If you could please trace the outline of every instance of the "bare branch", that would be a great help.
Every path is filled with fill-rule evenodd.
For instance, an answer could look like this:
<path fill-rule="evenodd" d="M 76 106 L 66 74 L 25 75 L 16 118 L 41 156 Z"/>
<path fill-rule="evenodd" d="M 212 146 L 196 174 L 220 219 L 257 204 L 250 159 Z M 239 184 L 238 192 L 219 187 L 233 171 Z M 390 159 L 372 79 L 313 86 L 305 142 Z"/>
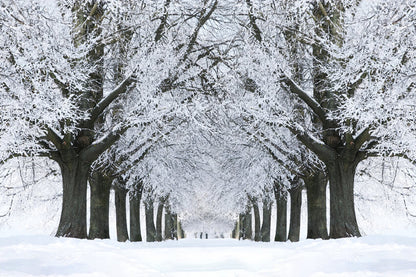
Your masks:
<path fill-rule="evenodd" d="M 323 161 L 328 161 L 336 157 L 336 152 L 330 147 L 325 144 L 319 140 L 311 136 L 311 135 L 304 131 L 300 129 L 296 128 L 292 126 L 287 126 L 287 127 L 305 146 L 313 152 Z"/>
<path fill-rule="evenodd" d="M 166 0 L 164 6 L 164 13 L 162 17 L 161 18 L 161 22 L 155 33 L 155 42 L 157 43 L 163 36 L 166 28 L 168 16 L 168 8 L 170 4 L 171 0 Z"/>
<path fill-rule="evenodd" d="M 354 141 L 356 151 L 357 150 L 359 150 L 363 144 L 369 140 L 370 140 L 371 136 L 370 135 L 370 127 L 367 127 L 356 137 Z"/>
<path fill-rule="evenodd" d="M 251 30 L 253 35 L 256 40 L 260 43 L 262 42 L 262 35 L 261 31 L 256 22 L 256 18 L 253 13 L 253 6 L 251 0 L 246 0 L 246 3 L 249 8 L 249 15 L 248 13 L 250 24 Z"/>
<path fill-rule="evenodd" d="M 122 134 L 126 132 L 130 126 L 127 126 L 110 132 L 96 142 L 90 145 L 86 148 L 81 151 L 80 155 L 81 159 L 87 161 L 91 162 L 95 160 L 106 150 L 110 147 L 120 138 Z"/>
<path fill-rule="evenodd" d="M 326 114 L 324 110 L 318 102 L 310 96 L 296 83 L 288 76 L 284 73 L 283 73 L 281 77 L 281 81 L 289 88 L 290 92 L 294 93 L 295 94 L 307 104 L 318 117 L 322 123 L 328 123 L 328 118 L 327 120 Z"/>
<path fill-rule="evenodd" d="M 136 82 L 135 75 L 134 73 L 133 73 L 125 79 L 111 92 L 97 104 L 91 112 L 90 118 L 87 122 L 86 126 L 92 126 L 93 124 L 101 114 L 117 97 L 126 92 L 129 87 L 134 83 Z"/>
<path fill-rule="evenodd" d="M 62 148 L 62 146 L 63 140 L 61 138 L 55 131 L 48 127 L 46 127 L 47 131 L 46 139 L 52 143 L 58 150 Z"/>

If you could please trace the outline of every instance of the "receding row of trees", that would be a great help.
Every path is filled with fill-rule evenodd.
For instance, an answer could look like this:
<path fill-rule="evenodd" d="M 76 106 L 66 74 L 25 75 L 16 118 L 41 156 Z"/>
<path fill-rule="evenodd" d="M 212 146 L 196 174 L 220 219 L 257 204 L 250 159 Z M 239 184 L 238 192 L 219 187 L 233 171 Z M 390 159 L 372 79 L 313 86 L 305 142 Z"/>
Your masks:
<path fill-rule="evenodd" d="M 165 237 L 175 237 L 175 214 L 181 212 L 196 220 L 192 212 L 231 222 L 239 213 L 238 233 L 244 238 L 252 237 L 251 209 L 254 214 L 254 240 L 269 240 L 272 200 L 276 201 L 278 222 L 275 240 L 286 240 L 286 195 L 290 193 L 291 209 L 289 240 L 299 240 L 301 191 L 306 188 L 308 204 L 308 238 L 337 238 L 360 235 L 354 208 L 354 176 L 360 162 L 372 156 L 399 156 L 414 162 L 416 69 L 414 40 L 416 14 L 415 1 L 316 0 L 280 1 L 228 0 L 180 1 L 100 1 L 11 1 L 0 3 L 0 133 L 1 137 L 0 158 L 2 164 L 17 157 L 47 157 L 58 163 L 62 174 L 63 194 L 62 210 L 57 235 L 78 238 L 108 238 L 109 197 L 111 188 L 115 189 L 118 240 L 140 241 L 140 206 L 142 193 L 146 191 L 146 228 L 148 241 L 161 240 L 162 214 L 165 208 Z M 326 189 L 328 182 L 330 191 L 330 228 L 328 234 L 326 215 Z M 130 237 L 127 233 L 125 202 L 128 194 L 130 203 Z M 90 229 L 87 233 L 87 186 L 91 192 Z M 194 196 L 202 191 L 207 202 L 197 205 Z M 154 202 L 158 203 L 156 226 L 153 221 Z M 259 203 L 263 208 L 263 223 L 260 227 Z"/>
<path fill-rule="evenodd" d="M 415 12 L 414 4 L 375 2 L 371 4 L 364 1 L 314 1 L 310 3 L 303 2 L 269 1 L 270 5 L 248 0 L 247 4 L 249 20 L 246 27 L 252 32 L 247 35 L 244 51 L 249 54 L 237 61 L 238 68 L 246 67 L 238 77 L 242 76 L 245 90 L 252 94 L 235 90 L 235 97 L 241 97 L 244 104 L 243 116 L 236 120 L 238 126 L 246 132 L 254 142 L 261 145 L 287 173 L 275 175 L 276 181 L 287 175 L 288 189 L 295 187 L 298 180 L 303 180 L 308 194 L 308 237 L 326 237 L 325 202 L 325 187 L 328 179 L 330 190 L 330 228 L 329 237 L 336 238 L 360 235 L 354 208 L 354 179 L 358 164 L 369 157 L 396 155 L 413 160 L 414 152 L 411 147 L 403 147 L 414 133 L 414 102 L 415 78 L 414 47 L 407 42 L 414 33 Z"/>

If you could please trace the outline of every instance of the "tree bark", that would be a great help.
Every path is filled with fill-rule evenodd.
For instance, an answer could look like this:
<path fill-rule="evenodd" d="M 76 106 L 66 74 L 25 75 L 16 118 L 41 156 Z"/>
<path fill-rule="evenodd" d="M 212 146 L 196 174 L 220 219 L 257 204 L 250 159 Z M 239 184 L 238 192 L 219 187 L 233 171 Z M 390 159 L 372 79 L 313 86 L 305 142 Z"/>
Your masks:
<path fill-rule="evenodd" d="M 239 231 L 238 236 L 239 241 L 241 239 L 245 239 L 244 232 L 243 220 L 244 214 L 242 213 L 241 212 L 238 216 L 238 224 L 240 227 L 238 231 Z"/>
<path fill-rule="evenodd" d="M 90 223 L 88 239 L 94 239 L 98 238 L 101 239 L 109 239 L 109 202 L 112 179 L 106 175 L 100 170 L 95 170 L 91 175 L 89 179 L 91 197 L 90 198 Z"/>
<path fill-rule="evenodd" d="M 127 190 L 118 186 L 115 186 L 115 196 L 116 218 L 117 241 L 122 242 L 129 240 L 127 228 L 126 209 L 126 200 Z"/>
<path fill-rule="evenodd" d="M 164 200 L 162 199 L 159 200 L 156 218 L 156 235 L 155 237 L 156 241 L 162 241 L 162 220 L 164 205 Z"/>
<path fill-rule="evenodd" d="M 256 201 L 256 199 L 255 198 L 252 202 L 253 207 L 254 219 L 254 241 L 259 241 L 261 240 L 260 219 L 260 214 L 258 205 Z"/>
<path fill-rule="evenodd" d="M 177 237 L 174 226 L 174 219 L 171 213 L 166 212 L 165 215 L 165 237 L 164 235 L 165 240 L 171 239 L 172 240 L 176 239 Z"/>
<path fill-rule="evenodd" d="M 70 150 L 64 154 L 68 155 L 65 160 L 61 159 L 58 163 L 61 169 L 63 184 L 63 193 L 61 217 L 56 235 L 58 237 L 87 238 L 86 206 L 87 184 L 90 166 L 90 163 L 83 162 L 77 155 Z"/>
<path fill-rule="evenodd" d="M 181 221 L 177 219 L 176 221 L 177 221 L 177 233 L 178 239 L 182 239 L 186 237 L 185 236 L 184 230 L 183 230 Z M 177 214 L 176 217 L 177 218 Z"/>
<path fill-rule="evenodd" d="M 321 171 L 318 171 L 303 179 L 306 187 L 307 197 L 308 223 L 307 234 L 308 239 L 329 239 L 327 228 L 326 203 L 326 189 L 328 180 L 325 173 Z"/>
<path fill-rule="evenodd" d="M 141 196 L 142 194 L 140 190 L 138 190 L 130 192 L 129 202 L 130 200 L 130 241 L 134 242 L 141 241 L 142 241 L 141 231 L 140 220 L 140 208 Z"/>
<path fill-rule="evenodd" d="M 283 191 L 277 190 L 275 190 L 276 206 L 276 226 L 275 241 L 280 241 L 282 242 L 287 240 L 287 193 Z"/>
<path fill-rule="evenodd" d="M 357 237 L 361 237 L 356 218 L 354 202 L 354 180 L 356 168 L 356 162 L 348 162 L 346 158 L 342 159 L 341 157 L 331 162 L 326 164 L 328 172 L 330 187 L 330 238 L 339 238 L 356 236 Z"/>
<path fill-rule="evenodd" d="M 299 186 L 294 187 L 289 190 L 290 196 L 291 207 L 290 216 L 290 222 L 288 239 L 293 242 L 299 242 L 300 232 L 301 211 L 302 197 L 302 191 L 303 187 L 301 185 L 297 185 Z"/>
<path fill-rule="evenodd" d="M 165 226 L 164 239 L 167 240 L 171 240 L 175 239 L 175 236 L 173 234 L 173 219 L 171 215 L 167 212 L 165 212 Z"/>
<path fill-rule="evenodd" d="M 178 240 L 179 236 L 178 238 L 178 218 L 177 214 L 172 214 L 173 220 L 173 224 L 174 232 L 176 240 Z"/>
<path fill-rule="evenodd" d="M 244 223 L 245 235 L 246 239 L 248 239 L 252 240 L 253 233 L 252 230 L 252 220 L 251 207 L 248 207 L 246 212 L 244 216 Z"/>
<path fill-rule="evenodd" d="M 171 239 L 172 240 L 177 239 L 177 236 L 175 224 L 175 219 L 173 214 L 171 213 L 169 204 L 165 205 L 165 232 L 164 236 L 165 240 Z"/>
<path fill-rule="evenodd" d="M 251 214 L 250 209 L 252 208 L 247 208 L 247 210 L 239 215 L 239 227 L 240 225 L 239 232 L 239 239 L 244 239 L 242 240 L 248 239 L 252 239 L 252 225 Z"/>
<path fill-rule="evenodd" d="M 156 230 L 154 222 L 154 209 L 153 200 L 149 197 L 145 202 L 145 209 L 146 229 L 146 241 L 149 242 L 154 242 L 156 239 Z"/>
<path fill-rule="evenodd" d="M 269 242 L 270 241 L 270 237 L 271 217 L 271 213 L 272 201 L 271 203 L 270 199 L 264 199 L 263 202 L 263 220 L 261 230 L 261 240 L 265 242 Z"/>

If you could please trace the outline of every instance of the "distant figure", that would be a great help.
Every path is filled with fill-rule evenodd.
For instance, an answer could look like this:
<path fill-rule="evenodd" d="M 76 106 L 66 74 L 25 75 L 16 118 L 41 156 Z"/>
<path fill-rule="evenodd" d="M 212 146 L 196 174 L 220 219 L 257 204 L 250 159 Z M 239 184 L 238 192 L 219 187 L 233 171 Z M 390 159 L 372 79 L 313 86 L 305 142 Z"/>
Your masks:
<path fill-rule="evenodd" d="M 208 234 L 206 232 L 206 239 L 208 239 Z"/>
<path fill-rule="evenodd" d="M 200 235 L 200 239 L 204 238 L 203 237 L 203 232 L 201 232 Z"/>

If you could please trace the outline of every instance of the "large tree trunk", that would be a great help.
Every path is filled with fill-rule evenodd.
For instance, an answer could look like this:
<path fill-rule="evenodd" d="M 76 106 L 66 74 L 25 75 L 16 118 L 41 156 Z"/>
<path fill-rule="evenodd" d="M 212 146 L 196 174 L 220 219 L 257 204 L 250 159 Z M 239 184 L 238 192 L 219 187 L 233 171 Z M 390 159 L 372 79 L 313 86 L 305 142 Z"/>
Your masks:
<path fill-rule="evenodd" d="M 293 188 L 292 187 L 289 191 L 290 195 L 291 209 L 290 214 L 290 219 L 289 234 L 288 239 L 293 242 L 295 242 L 299 241 L 300 233 L 301 210 L 302 198 L 302 189 L 303 189 L 301 185 L 298 186 Z"/>
<path fill-rule="evenodd" d="M 136 190 L 131 192 L 130 193 L 129 202 L 130 200 L 130 241 L 134 242 L 141 241 L 142 241 L 141 231 L 140 220 L 140 212 L 141 192 Z"/>
<path fill-rule="evenodd" d="M 154 242 L 156 239 L 156 230 L 154 222 L 154 209 L 153 200 L 149 198 L 145 201 L 145 209 L 146 229 L 146 241 L 149 242 Z"/>
<path fill-rule="evenodd" d="M 162 219 L 163 215 L 164 203 L 163 199 L 160 199 L 158 206 L 156 218 L 156 238 L 155 236 L 156 241 L 162 241 Z"/>
<path fill-rule="evenodd" d="M 358 226 L 356 218 L 354 202 L 354 180 L 356 168 L 356 163 L 352 162 L 348 162 L 343 159 L 339 158 L 327 164 L 326 163 L 330 186 L 330 238 L 339 238 L 356 236 L 357 237 L 361 236 Z"/>
<path fill-rule="evenodd" d="M 109 177 L 99 170 L 95 170 L 91 175 L 89 179 L 91 197 L 90 198 L 90 222 L 88 239 L 94 239 L 98 238 L 101 239 L 106 239 L 110 238 L 109 233 L 109 208 L 110 190 L 112 182 L 112 178 Z"/>
<path fill-rule="evenodd" d="M 307 238 L 310 239 L 328 239 L 327 223 L 326 208 L 326 189 L 328 180 L 325 173 L 321 171 L 317 171 L 312 174 L 304 179 L 307 195 L 308 224 L 307 231 Z"/>
<path fill-rule="evenodd" d="M 265 242 L 269 242 L 270 240 L 271 217 L 271 213 L 272 203 L 270 200 L 271 199 L 266 199 L 264 200 L 263 201 L 263 220 L 261 230 L 261 240 Z"/>
<path fill-rule="evenodd" d="M 252 202 L 254 217 L 254 241 L 260 241 L 261 239 L 261 232 L 260 228 L 261 226 L 260 218 L 260 214 L 258 205 L 256 201 L 256 199 L 255 198 Z"/>
<path fill-rule="evenodd" d="M 70 155 L 69 150 L 66 154 L 71 156 L 67 158 L 68 162 L 60 161 L 58 162 L 60 166 L 62 175 L 63 185 L 63 193 L 61 217 L 56 235 L 58 237 L 70 237 L 83 239 L 87 237 L 86 207 L 87 185 L 88 176 L 89 174 L 90 164 L 82 162 L 77 156 L 76 154 Z"/>
<path fill-rule="evenodd" d="M 129 240 L 127 228 L 126 209 L 126 200 L 127 190 L 118 186 L 115 186 L 115 196 L 116 218 L 117 241 L 122 242 Z"/>
<path fill-rule="evenodd" d="M 283 191 L 277 190 L 275 190 L 276 206 L 276 226 L 275 241 L 286 241 L 287 239 L 287 193 Z"/>

